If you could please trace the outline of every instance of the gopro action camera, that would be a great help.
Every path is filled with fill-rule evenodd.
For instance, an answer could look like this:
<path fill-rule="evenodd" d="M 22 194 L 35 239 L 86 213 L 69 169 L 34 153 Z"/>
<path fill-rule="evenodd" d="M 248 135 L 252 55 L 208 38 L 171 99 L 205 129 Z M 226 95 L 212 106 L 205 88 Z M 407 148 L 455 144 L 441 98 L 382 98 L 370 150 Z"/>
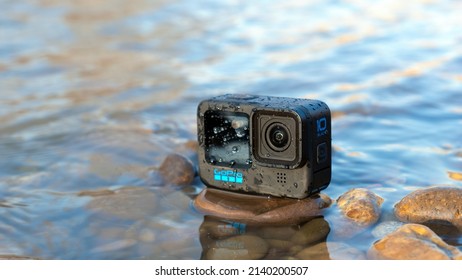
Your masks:
<path fill-rule="evenodd" d="M 327 187 L 331 179 L 331 116 L 329 108 L 323 101 L 305 99 L 233 94 L 228 94 L 202 101 L 198 107 L 198 140 L 199 172 L 201 179 L 206 186 L 227 190 L 271 195 L 281 197 L 304 198 Z"/>

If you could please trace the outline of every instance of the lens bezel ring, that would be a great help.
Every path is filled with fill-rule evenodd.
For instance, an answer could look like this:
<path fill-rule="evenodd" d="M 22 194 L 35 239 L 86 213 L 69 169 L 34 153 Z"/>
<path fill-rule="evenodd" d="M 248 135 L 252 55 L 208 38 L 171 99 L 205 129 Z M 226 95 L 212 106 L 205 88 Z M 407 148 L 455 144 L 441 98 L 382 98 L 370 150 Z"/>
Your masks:
<path fill-rule="evenodd" d="M 275 123 L 271 123 L 266 126 L 265 135 L 265 141 L 269 148 L 275 152 L 282 152 L 288 149 L 290 146 L 292 142 L 292 137 L 290 131 L 287 126 L 282 123 L 278 122 L 273 122 Z M 273 132 L 273 130 L 278 128 L 283 132 L 287 137 L 286 143 L 283 146 L 279 147 L 280 146 L 274 144 L 272 138 L 276 131 Z"/>

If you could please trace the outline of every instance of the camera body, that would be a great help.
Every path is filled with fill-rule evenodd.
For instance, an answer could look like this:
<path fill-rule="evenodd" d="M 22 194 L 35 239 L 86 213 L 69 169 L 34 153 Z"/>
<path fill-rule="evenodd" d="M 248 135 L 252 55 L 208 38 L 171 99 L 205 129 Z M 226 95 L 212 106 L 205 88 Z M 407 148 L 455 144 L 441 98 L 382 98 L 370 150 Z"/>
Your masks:
<path fill-rule="evenodd" d="M 318 192 L 327 187 L 331 179 L 331 115 L 328 107 L 323 101 L 295 98 L 276 97 L 239 94 L 228 94 L 202 101 L 199 105 L 197 115 L 198 136 L 199 176 L 206 186 L 233 191 L 267 194 L 280 197 L 303 198 Z"/>

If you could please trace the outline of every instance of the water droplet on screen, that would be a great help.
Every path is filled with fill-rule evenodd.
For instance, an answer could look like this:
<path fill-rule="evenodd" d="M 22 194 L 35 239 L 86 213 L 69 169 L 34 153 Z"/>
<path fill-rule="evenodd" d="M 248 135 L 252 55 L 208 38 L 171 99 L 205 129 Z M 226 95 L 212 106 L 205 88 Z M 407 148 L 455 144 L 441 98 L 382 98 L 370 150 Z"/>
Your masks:
<path fill-rule="evenodd" d="M 238 152 L 239 148 L 238 146 L 233 146 L 232 149 L 233 154 L 234 153 Z"/>
<path fill-rule="evenodd" d="M 234 166 L 236 163 L 236 161 L 235 160 L 231 160 L 230 162 L 230 166 Z"/>

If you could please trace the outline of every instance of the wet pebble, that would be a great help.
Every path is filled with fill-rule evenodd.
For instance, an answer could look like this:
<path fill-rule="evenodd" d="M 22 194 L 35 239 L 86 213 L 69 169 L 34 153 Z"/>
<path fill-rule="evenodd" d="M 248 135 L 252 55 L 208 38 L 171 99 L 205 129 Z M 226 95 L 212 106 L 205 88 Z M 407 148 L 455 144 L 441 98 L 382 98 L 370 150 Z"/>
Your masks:
<path fill-rule="evenodd" d="M 462 254 L 459 249 L 446 243 L 430 229 L 425 226 L 417 224 L 405 224 L 394 232 L 386 236 L 372 245 L 368 252 L 368 258 L 375 259 L 402 259 L 425 260 L 439 260 L 462 259 Z"/>
<path fill-rule="evenodd" d="M 157 204 L 157 199 L 153 192 L 152 192 L 147 189 L 139 187 L 123 187 L 110 194 L 98 196 L 94 197 L 87 205 L 87 209 L 95 211 L 102 214 L 114 216 L 125 219 L 132 219 L 134 220 L 143 219 L 150 215 L 154 214 Z"/>
<path fill-rule="evenodd" d="M 291 242 L 298 245 L 308 245 L 313 243 L 318 242 L 326 238 L 330 230 L 329 224 L 321 217 L 312 220 L 303 225 L 291 238 Z"/>
<path fill-rule="evenodd" d="M 432 224 L 432 222 L 437 223 L 445 222 L 450 223 L 462 231 L 462 188 L 445 186 L 438 186 L 418 190 L 411 193 L 406 196 L 399 202 L 395 205 L 394 210 L 396 217 L 403 222 L 422 223 Z"/>
<path fill-rule="evenodd" d="M 301 200 L 244 194 L 208 188 L 206 188 L 198 195 L 194 201 L 194 207 L 204 214 L 215 216 L 223 219 L 227 219 L 251 225 L 296 225 L 312 219 L 320 215 L 323 211 L 323 209 L 329 207 L 331 203 L 331 199 L 327 196 L 323 194 L 309 197 Z"/>
<path fill-rule="evenodd" d="M 212 260 L 242 260 L 251 259 L 249 260 L 259 259 L 263 258 L 267 253 L 269 249 L 269 245 L 266 241 L 259 237 L 251 235 L 240 235 L 221 240 L 214 241 L 214 246 L 210 247 L 205 254 L 205 259 Z"/>
<path fill-rule="evenodd" d="M 314 260 L 331 260 L 329 259 L 338 260 L 358 260 L 365 259 L 365 254 L 361 251 L 347 244 L 339 242 L 322 242 L 304 249 L 297 253 L 295 256 L 297 259 Z"/>
<path fill-rule="evenodd" d="M 164 160 L 159 168 L 159 172 L 166 183 L 181 186 L 190 185 L 194 179 L 195 175 L 195 168 L 192 162 L 187 158 L 181 155 L 177 154 L 169 154 Z"/>
<path fill-rule="evenodd" d="M 383 202 L 383 198 L 375 194 L 371 191 L 366 189 L 360 188 L 356 188 L 348 191 L 342 195 L 337 199 L 337 205 L 340 210 L 344 216 L 351 220 L 360 225 L 365 226 L 373 224 L 377 222 L 380 216 L 381 208 L 380 208 Z"/>

